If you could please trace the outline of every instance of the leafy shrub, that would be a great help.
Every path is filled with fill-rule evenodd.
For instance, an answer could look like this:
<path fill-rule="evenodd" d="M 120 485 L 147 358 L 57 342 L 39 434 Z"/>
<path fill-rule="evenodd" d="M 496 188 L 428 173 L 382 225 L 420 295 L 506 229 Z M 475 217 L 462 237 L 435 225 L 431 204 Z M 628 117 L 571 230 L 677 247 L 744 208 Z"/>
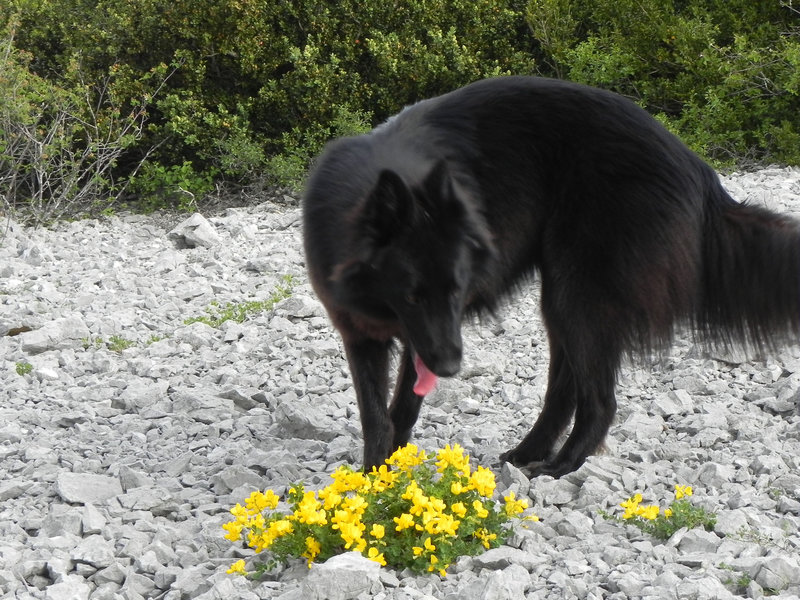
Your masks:
<path fill-rule="evenodd" d="M 246 184 L 265 175 L 275 182 L 296 186 L 312 158 L 329 137 L 361 131 L 378 123 L 408 104 L 495 74 L 534 74 L 562 77 L 611 89 L 635 99 L 704 156 L 722 163 L 766 161 L 800 164 L 800 32 L 797 9 L 789 2 L 753 2 L 749 0 L 448 0 L 410 0 L 399 3 L 370 0 L 263 2 L 259 0 L 144 0 L 136 3 L 125 0 L 9 0 L 0 17 L 4 51 L 0 56 L 0 108 L 3 112 L 0 183 L 17 185 L 5 202 L 37 197 L 47 205 L 61 196 L 75 198 L 76 187 L 61 175 L 41 183 L 36 174 L 58 173 L 61 167 L 78 171 L 81 184 L 90 184 L 80 203 L 119 197 L 145 161 L 152 182 L 132 188 L 150 206 L 179 203 L 193 193 L 196 200 L 215 183 Z M 20 157 L 19 140 L 11 161 L 8 152 L 15 131 L 28 131 L 39 144 L 52 129 L 53 153 Z"/>
<path fill-rule="evenodd" d="M 590 3 L 572 3 L 565 0 L 531 0 L 527 19 L 542 41 L 550 63 L 569 79 L 611 89 L 636 99 L 703 156 L 724 164 L 762 161 L 800 162 L 798 139 L 800 134 L 799 85 L 800 33 L 797 10 L 786 3 L 752 2 L 748 0 L 689 0 L 681 3 L 670 0 L 600 0 Z M 553 22 L 559 29 L 554 42 L 546 35 Z"/>
<path fill-rule="evenodd" d="M 190 162 L 186 161 L 180 165 L 165 166 L 155 163 L 145 162 L 138 173 L 130 177 L 129 184 L 129 190 L 140 195 L 140 206 L 145 209 L 157 209 L 167 207 L 173 207 L 187 211 L 196 208 L 196 198 L 214 189 L 213 172 L 197 173 Z"/>

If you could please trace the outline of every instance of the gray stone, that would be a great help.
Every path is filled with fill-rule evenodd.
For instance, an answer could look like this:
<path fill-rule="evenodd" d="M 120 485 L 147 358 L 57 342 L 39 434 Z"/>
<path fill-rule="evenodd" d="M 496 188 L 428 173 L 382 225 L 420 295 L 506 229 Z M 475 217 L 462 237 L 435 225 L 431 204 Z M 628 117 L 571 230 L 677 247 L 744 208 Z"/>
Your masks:
<path fill-rule="evenodd" d="M 177 413 L 188 416 L 195 420 L 205 424 L 216 423 L 232 416 L 235 410 L 233 401 L 212 394 L 202 390 L 183 387 L 174 391 L 171 398 L 173 402 L 173 410 Z"/>
<path fill-rule="evenodd" d="M 294 392 L 288 392 L 277 399 L 278 405 L 274 414 L 276 426 L 285 434 L 294 437 L 326 441 L 331 441 L 341 433 L 340 428 L 330 417 L 317 406 L 311 405 L 308 401 L 299 399 Z"/>
<path fill-rule="evenodd" d="M 164 567 L 157 570 L 154 575 L 154 582 L 157 588 L 164 590 L 169 589 L 172 585 L 177 580 L 183 569 L 176 566 L 167 566 L 169 567 Z"/>
<path fill-rule="evenodd" d="M 640 573 L 635 572 L 621 573 L 613 579 L 613 582 L 616 586 L 618 590 L 625 594 L 626 597 L 631 598 L 639 597 L 646 584 Z"/>
<path fill-rule="evenodd" d="M 18 480 L 0 482 L 0 502 L 16 498 L 26 492 L 32 485 L 32 483 Z"/>
<path fill-rule="evenodd" d="M 213 346 L 218 335 L 218 331 L 206 323 L 200 322 L 195 322 L 190 324 L 176 329 L 173 335 L 173 337 L 176 342 L 189 344 L 195 350 L 205 347 Z"/>
<path fill-rule="evenodd" d="M 230 492 L 242 486 L 248 486 L 255 490 L 260 489 L 263 485 L 263 478 L 251 469 L 238 465 L 233 465 L 224 469 L 210 479 L 215 491 L 219 496 Z"/>
<path fill-rule="evenodd" d="M 122 591 L 123 595 L 127 591 L 133 592 L 147 598 L 151 597 L 156 587 L 156 586 L 152 579 L 140 573 L 129 573 L 122 585 Z"/>
<path fill-rule="evenodd" d="M 712 576 L 707 576 L 695 579 L 685 579 L 679 583 L 676 590 L 678 598 L 691 598 L 697 600 L 732 600 L 738 598 L 729 590 L 716 578 Z"/>
<path fill-rule="evenodd" d="M 127 575 L 126 571 L 119 563 L 115 563 L 97 572 L 91 579 L 98 585 L 102 585 L 110 583 L 121 585 L 124 581 Z"/>
<path fill-rule="evenodd" d="M 308 318 L 316 316 L 325 316 L 325 312 L 320 302 L 314 298 L 303 294 L 293 294 L 292 296 L 280 302 L 275 308 L 277 312 L 283 312 L 292 317 L 297 318 Z"/>
<path fill-rule="evenodd" d="M 162 488 L 154 487 L 139 487 L 118 496 L 117 499 L 124 508 L 131 511 L 154 511 L 154 509 L 168 505 L 174 502 L 172 495 Z"/>
<path fill-rule="evenodd" d="M 82 531 L 83 535 L 101 534 L 107 522 L 105 517 L 92 503 L 86 503 L 83 509 L 81 517 Z"/>
<path fill-rule="evenodd" d="M 47 600 L 88 600 L 92 588 L 86 582 L 83 578 L 76 575 L 69 575 L 61 581 L 47 587 L 44 598 Z"/>
<path fill-rule="evenodd" d="M 563 513 L 557 517 L 554 517 L 549 523 L 559 534 L 578 538 L 586 532 L 591 531 L 593 524 L 592 519 L 580 512 L 564 509 Z"/>
<path fill-rule="evenodd" d="M 717 515 L 716 523 L 714 527 L 714 531 L 719 534 L 725 536 L 735 535 L 742 530 L 748 527 L 749 523 L 746 512 L 742 509 L 735 509 L 731 510 L 720 511 Z"/>
<path fill-rule="evenodd" d="M 183 474 L 187 472 L 194 457 L 193 452 L 185 452 L 165 463 L 163 463 L 158 467 L 168 475 L 175 477 Z"/>
<path fill-rule="evenodd" d="M 697 528 L 687 531 L 680 541 L 676 546 L 684 553 L 714 553 L 723 541 L 714 532 L 710 532 Z"/>
<path fill-rule="evenodd" d="M 66 502 L 77 503 L 89 503 L 93 504 L 100 503 L 122 493 L 122 488 L 118 478 L 101 475 L 80 473 L 62 472 L 57 475 L 55 486 L 56 493 Z"/>
<path fill-rule="evenodd" d="M 778 475 L 789 471 L 787 466 L 780 456 L 772 455 L 760 455 L 753 460 L 750 465 L 750 469 L 757 475 L 766 474 Z"/>
<path fill-rule="evenodd" d="M 530 480 L 519 468 L 508 462 L 504 462 L 501 468 L 500 478 L 500 482 L 504 491 L 504 495 L 507 495 L 508 491 L 514 491 L 517 498 L 523 498 L 529 495 L 530 484 Z"/>
<path fill-rule="evenodd" d="M 208 581 L 209 572 L 204 566 L 192 566 L 185 569 L 183 569 L 171 586 L 169 591 L 174 591 L 180 594 L 177 598 L 193 598 L 201 594 L 210 589 L 211 585 Z"/>
<path fill-rule="evenodd" d="M 650 412 L 661 417 L 668 417 L 676 415 L 690 414 L 693 410 L 693 401 L 691 395 L 685 389 L 677 389 L 664 394 L 660 394 L 650 405 Z"/>
<path fill-rule="evenodd" d="M 71 555 L 72 561 L 85 563 L 99 569 L 108 567 L 115 563 L 115 548 L 112 544 L 99 535 L 92 535 L 82 540 L 72 551 Z"/>
<path fill-rule="evenodd" d="M 701 483 L 708 488 L 720 488 L 734 479 L 735 475 L 735 468 L 731 465 L 726 465 L 715 463 L 707 463 L 701 467 L 697 475 L 697 481 Z"/>
<path fill-rule="evenodd" d="M 479 569 L 484 568 L 494 570 L 502 570 L 512 565 L 518 565 L 530 571 L 539 563 L 534 556 L 525 551 L 507 546 L 500 546 L 473 557 L 473 564 L 475 569 Z"/>
<path fill-rule="evenodd" d="M 621 436 L 639 441 L 647 440 L 652 441 L 658 440 L 661 436 L 665 428 L 665 424 L 663 418 L 658 415 L 648 415 L 642 412 L 633 412 L 626 420 L 619 430 Z"/>
<path fill-rule="evenodd" d="M 90 338 L 90 331 L 81 317 L 76 316 L 67 318 L 61 318 L 46 324 L 40 328 L 20 335 L 22 351 L 28 354 L 38 354 L 50 350 L 82 347 L 86 340 Z"/>
<path fill-rule="evenodd" d="M 380 568 L 379 564 L 366 558 L 357 552 L 349 552 L 332 557 L 323 563 L 313 563 L 307 577 L 301 584 L 305 598 L 309 600 L 347 600 L 358 596 L 363 593 L 374 595 L 383 589 L 379 574 Z"/>
<path fill-rule="evenodd" d="M 81 533 L 82 512 L 80 508 L 57 504 L 52 505 L 49 513 L 42 521 L 40 529 L 40 533 L 52 538 L 65 535 L 72 536 L 79 536 Z"/>
<path fill-rule="evenodd" d="M 790 586 L 800 585 L 800 563 L 797 558 L 792 558 L 780 556 L 764 557 L 761 567 L 753 579 L 764 588 L 778 590 L 784 590 Z"/>
<path fill-rule="evenodd" d="M 577 497 L 580 490 L 579 486 L 565 479 L 554 479 L 547 477 L 537 478 L 531 485 L 529 494 L 536 500 L 541 499 L 541 503 L 547 505 L 564 505 L 573 502 Z"/>
<path fill-rule="evenodd" d="M 132 468 L 126 465 L 122 465 L 119 469 L 119 477 L 123 490 L 127 492 L 135 488 L 155 485 L 153 479 L 143 472 Z"/>
<path fill-rule="evenodd" d="M 526 589 L 530 586 L 531 577 L 527 570 L 518 565 L 511 565 L 502 570 L 493 571 L 473 581 L 465 587 L 459 590 L 458 599 L 463 600 L 516 600 L 524 598 Z"/>
<path fill-rule="evenodd" d="M 220 238 L 213 225 L 199 213 L 194 213 L 193 215 L 178 225 L 168 233 L 168 237 L 174 241 L 180 247 L 187 247 L 192 248 L 200 246 L 205 247 L 212 247 L 220 244 Z"/>

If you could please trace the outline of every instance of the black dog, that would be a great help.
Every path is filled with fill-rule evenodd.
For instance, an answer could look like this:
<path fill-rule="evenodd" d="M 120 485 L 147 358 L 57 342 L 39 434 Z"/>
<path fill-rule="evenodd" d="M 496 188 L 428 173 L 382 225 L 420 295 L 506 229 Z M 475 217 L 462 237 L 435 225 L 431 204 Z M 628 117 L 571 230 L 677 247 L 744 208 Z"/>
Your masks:
<path fill-rule="evenodd" d="M 733 201 L 722 187 L 715 172 L 643 110 L 617 94 L 561 81 L 526 77 L 505 77 L 481 81 L 410 107 L 369 134 L 329 143 L 310 177 L 303 202 L 305 247 L 311 282 L 343 338 L 357 394 L 364 439 L 365 468 L 380 464 L 394 449 L 408 441 L 424 395 L 432 389 L 437 376 L 455 376 L 462 362 L 461 320 L 469 313 L 494 310 L 500 298 L 537 270 L 541 276 L 542 310 L 549 336 L 551 361 L 543 410 L 527 437 L 500 458 L 556 477 L 578 468 L 603 440 L 615 415 L 615 381 L 623 353 L 655 351 L 669 343 L 675 323 L 688 324 L 705 339 L 720 343 L 770 344 L 800 331 L 800 226 L 792 219 Z M 393 337 L 403 342 L 395 395 L 387 409 L 389 355 Z M 574 426 L 565 444 L 554 455 L 554 444 L 574 414 Z"/>

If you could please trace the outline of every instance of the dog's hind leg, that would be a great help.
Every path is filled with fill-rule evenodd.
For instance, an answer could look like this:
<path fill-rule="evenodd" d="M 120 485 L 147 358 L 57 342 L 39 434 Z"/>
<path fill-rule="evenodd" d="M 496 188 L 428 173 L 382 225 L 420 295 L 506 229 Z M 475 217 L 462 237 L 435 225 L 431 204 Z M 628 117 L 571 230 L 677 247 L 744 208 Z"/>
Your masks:
<path fill-rule="evenodd" d="M 404 346 L 397 374 L 397 381 L 393 398 L 389 410 L 390 417 L 394 430 L 394 435 L 392 445 L 394 450 L 407 444 L 410 438 L 412 429 L 418 417 L 423 397 L 416 394 L 413 390 L 416 377 L 416 372 L 413 366 L 413 358 L 409 346 Z"/>
<path fill-rule="evenodd" d="M 542 309 L 553 351 L 548 389 L 542 413 L 534 427 L 519 447 L 511 452 L 511 459 L 518 464 L 534 461 L 544 461 L 527 465 L 533 475 L 547 474 L 558 477 L 577 469 L 603 442 L 616 412 L 615 387 L 628 318 L 626 308 L 603 280 L 584 276 L 579 280 L 565 276 L 562 269 L 557 280 L 545 272 L 542 278 Z M 573 428 L 567 440 L 554 457 L 544 456 L 569 420 L 573 409 L 575 417 Z"/>
<path fill-rule="evenodd" d="M 547 389 L 542 410 L 532 429 L 517 446 L 501 455 L 500 459 L 523 467 L 531 463 L 546 461 L 552 457 L 554 445 L 570 421 L 575 411 L 577 390 L 575 388 L 575 382 L 563 349 L 558 341 L 550 337 L 551 355 Z"/>
<path fill-rule="evenodd" d="M 354 342 L 345 340 L 345 349 L 357 397 L 364 441 L 364 469 L 368 470 L 383 463 L 392 451 L 392 426 L 387 406 L 390 342 L 370 339 L 362 339 Z"/>

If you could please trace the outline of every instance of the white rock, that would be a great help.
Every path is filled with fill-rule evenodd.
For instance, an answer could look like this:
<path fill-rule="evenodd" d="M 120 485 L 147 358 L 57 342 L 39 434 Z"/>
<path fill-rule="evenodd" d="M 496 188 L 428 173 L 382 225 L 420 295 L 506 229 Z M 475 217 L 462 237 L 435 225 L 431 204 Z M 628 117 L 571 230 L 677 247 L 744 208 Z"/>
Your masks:
<path fill-rule="evenodd" d="M 88 600 L 92 589 L 83 577 L 75 575 L 70 575 L 58 582 L 47 587 L 44 596 L 46 600 Z"/>
<path fill-rule="evenodd" d="M 178 225 L 168 233 L 168 237 L 183 245 L 192 248 L 199 246 L 212 247 L 220 243 L 220 238 L 213 225 L 199 213 L 194 213 L 193 215 Z"/>
<path fill-rule="evenodd" d="M 101 569 L 111 566 L 115 561 L 115 550 L 114 546 L 100 535 L 92 535 L 83 539 L 72 552 L 71 557 L 75 562 L 86 563 L 96 568 Z"/>
<path fill-rule="evenodd" d="M 55 486 L 56 492 L 64 501 L 76 503 L 99 503 L 122 493 L 122 488 L 117 478 L 94 474 L 60 472 L 57 477 Z"/>
<path fill-rule="evenodd" d="M 46 324 L 40 328 L 20 335 L 22 351 L 28 354 L 38 354 L 50 350 L 56 350 L 68 348 L 80 348 L 90 337 L 90 331 L 81 317 L 73 316 L 73 317 L 57 319 Z"/>
<path fill-rule="evenodd" d="M 355 598 L 361 594 L 369 594 L 373 596 L 383 589 L 379 575 L 380 565 L 376 562 L 368 559 L 357 552 L 349 552 L 332 557 L 323 563 L 313 563 L 306 579 L 302 582 L 303 596 L 309 600 L 343 600 Z"/>

